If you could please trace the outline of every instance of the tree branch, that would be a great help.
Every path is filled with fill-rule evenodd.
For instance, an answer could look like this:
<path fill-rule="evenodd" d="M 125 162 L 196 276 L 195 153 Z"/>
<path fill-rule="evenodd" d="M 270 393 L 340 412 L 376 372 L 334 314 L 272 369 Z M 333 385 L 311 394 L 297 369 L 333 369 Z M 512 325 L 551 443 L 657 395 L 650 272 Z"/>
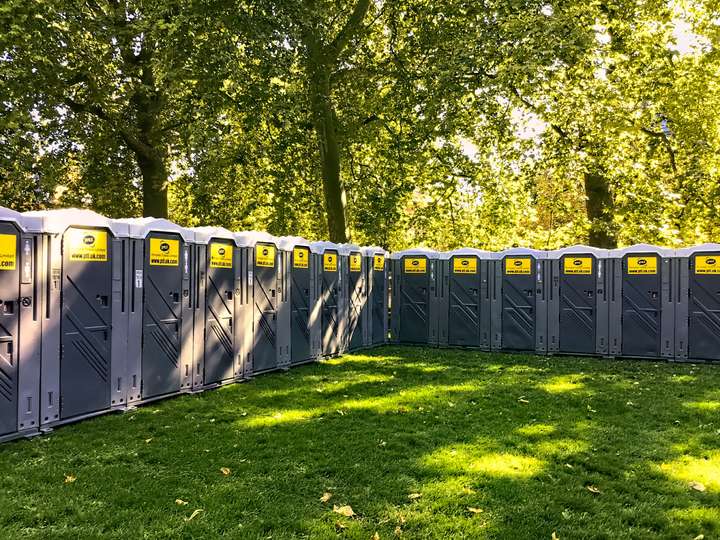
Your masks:
<path fill-rule="evenodd" d="M 640 129 L 643 133 L 655 138 L 659 138 L 662 140 L 663 144 L 666 149 L 672 170 L 675 175 L 677 175 L 677 169 L 676 158 L 674 150 L 667 137 L 665 133 L 661 132 L 656 132 L 650 129 L 641 126 Z"/>
<path fill-rule="evenodd" d="M 370 0 L 358 0 L 351 14 L 343 27 L 335 38 L 327 48 L 327 54 L 333 61 L 337 59 L 352 38 L 356 35 L 369 8 Z"/>

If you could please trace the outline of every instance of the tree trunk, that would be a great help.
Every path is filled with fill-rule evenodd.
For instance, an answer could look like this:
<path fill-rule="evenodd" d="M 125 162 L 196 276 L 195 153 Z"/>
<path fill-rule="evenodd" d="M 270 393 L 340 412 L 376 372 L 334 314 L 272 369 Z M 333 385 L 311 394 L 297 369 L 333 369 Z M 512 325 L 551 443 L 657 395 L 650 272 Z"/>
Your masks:
<path fill-rule="evenodd" d="M 586 211 L 590 226 L 588 241 L 590 246 L 607 249 L 617 248 L 617 239 L 615 227 L 613 221 L 613 203 L 607 178 L 603 174 L 595 172 L 585 172 L 584 177 L 586 200 Z"/>
<path fill-rule="evenodd" d="M 316 65 L 316 73 L 310 86 L 311 100 L 313 107 L 314 127 L 318 141 L 321 164 L 322 179 L 327 219 L 329 237 L 332 242 L 343 243 L 348 242 L 348 233 L 345 216 L 346 204 L 346 195 L 340 173 L 341 159 L 337 131 L 337 121 L 335 112 L 331 102 L 329 74 Z"/>
<path fill-rule="evenodd" d="M 155 152 L 136 152 L 137 162 L 142 175 L 143 181 L 142 189 L 143 195 L 143 216 L 147 217 L 168 218 L 168 208 L 167 185 L 168 176 L 163 157 Z"/>

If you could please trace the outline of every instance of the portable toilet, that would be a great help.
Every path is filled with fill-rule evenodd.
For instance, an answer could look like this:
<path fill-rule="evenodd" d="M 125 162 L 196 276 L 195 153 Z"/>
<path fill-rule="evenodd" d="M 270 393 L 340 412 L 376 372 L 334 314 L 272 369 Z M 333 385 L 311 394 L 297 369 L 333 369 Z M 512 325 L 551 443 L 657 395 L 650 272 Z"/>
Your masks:
<path fill-rule="evenodd" d="M 391 306 L 391 340 L 396 343 L 442 345 L 447 344 L 447 317 L 443 315 L 447 312 L 447 298 L 444 285 L 446 274 L 443 254 L 431 250 L 415 248 L 390 254 L 392 277 Z"/>
<path fill-rule="evenodd" d="M 367 343 L 367 332 L 368 292 L 366 263 L 360 247 L 352 244 L 344 244 L 343 246 L 348 252 L 348 267 L 347 272 L 348 294 L 347 346 L 347 350 L 352 351 L 364 348 Z"/>
<path fill-rule="evenodd" d="M 613 266 L 612 270 L 609 315 L 610 356 L 618 356 L 648 358 L 672 358 L 674 354 L 674 304 L 672 300 L 671 275 L 671 265 L 674 251 L 647 244 L 639 244 L 627 248 L 612 250 L 608 253 Z"/>
<path fill-rule="evenodd" d="M 279 239 L 265 232 L 249 231 L 235 233 L 237 244 L 249 252 L 247 281 L 252 290 L 252 318 L 244 322 L 251 324 L 252 349 L 248 351 L 252 375 L 279 369 L 287 369 L 290 365 L 291 319 L 289 276 L 289 263 L 292 253 L 279 248 Z"/>
<path fill-rule="evenodd" d="M 140 302 L 140 314 L 135 306 L 129 322 L 128 354 L 129 402 L 156 400 L 173 394 L 192 390 L 193 370 L 193 312 L 197 296 L 191 284 L 194 262 L 191 257 L 195 234 L 190 230 L 165 219 L 148 217 L 117 220 L 128 225 L 130 234 L 134 240 L 132 274 L 136 294 L 133 302 Z"/>
<path fill-rule="evenodd" d="M 325 241 L 312 243 L 312 248 L 317 252 L 321 262 L 319 270 L 319 294 L 321 309 L 321 350 L 324 357 L 336 356 L 343 353 L 346 333 L 348 314 L 348 300 L 347 271 L 344 271 L 348 257 L 348 250 L 341 245 Z"/>
<path fill-rule="evenodd" d="M 60 424 L 96 415 L 127 406 L 126 348 L 127 340 L 127 280 L 124 271 L 128 266 L 125 245 L 129 242 L 127 226 L 88 210 L 75 209 L 26 212 L 24 216 L 38 218 L 43 235 L 42 259 L 44 267 L 45 285 L 41 342 L 40 421 L 41 429 L 46 430 Z"/>
<path fill-rule="evenodd" d="M 42 309 L 43 271 L 40 255 L 42 247 L 41 219 L 30 217 L 0 206 L 0 438 L 0 442 L 37 434 L 39 430 L 41 351 L 41 324 L 44 313 Z"/>
<path fill-rule="evenodd" d="M 494 323 L 493 348 L 497 349 L 543 353 L 547 351 L 546 341 L 547 329 L 547 289 L 545 280 L 546 252 L 527 248 L 511 248 L 496 254 L 494 291 L 492 303 Z"/>
<path fill-rule="evenodd" d="M 609 292 L 608 251 L 588 246 L 578 245 L 548 252 L 548 271 L 546 280 L 549 284 L 548 309 L 548 337 L 547 344 L 549 353 L 592 355 L 607 356 L 609 341 L 608 328 Z"/>
<path fill-rule="evenodd" d="M 196 299 L 194 303 L 193 390 L 198 390 L 231 382 L 242 378 L 244 372 L 239 344 L 240 336 L 236 314 L 240 309 L 240 301 L 241 281 L 244 276 L 241 270 L 240 251 L 237 247 L 234 233 L 221 227 L 193 227 L 195 253 L 192 278 Z"/>
<path fill-rule="evenodd" d="M 388 254 L 383 248 L 372 246 L 360 248 L 365 261 L 367 292 L 369 308 L 365 310 L 366 320 L 366 346 L 379 346 L 387 343 L 388 329 L 388 273 L 386 269 L 386 261 Z"/>
<path fill-rule="evenodd" d="M 290 295 L 290 361 L 293 366 L 317 360 L 321 357 L 320 328 L 320 304 L 318 300 L 317 283 L 318 275 L 317 271 L 318 261 L 309 241 L 299 237 L 280 237 L 279 242 L 282 250 L 290 253 L 289 273 Z"/>
<path fill-rule="evenodd" d="M 448 345 L 460 347 L 475 347 L 490 351 L 491 331 L 491 282 L 494 277 L 494 260 L 492 252 L 469 248 L 461 248 L 446 253 L 447 261 L 448 288 L 447 292 L 448 302 L 447 324 L 448 330 Z"/>
<path fill-rule="evenodd" d="M 672 288 L 678 291 L 673 297 L 675 308 L 675 360 L 680 361 L 720 361 L 720 244 L 709 243 L 681 249 L 675 251 L 673 276 L 675 281 Z"/>

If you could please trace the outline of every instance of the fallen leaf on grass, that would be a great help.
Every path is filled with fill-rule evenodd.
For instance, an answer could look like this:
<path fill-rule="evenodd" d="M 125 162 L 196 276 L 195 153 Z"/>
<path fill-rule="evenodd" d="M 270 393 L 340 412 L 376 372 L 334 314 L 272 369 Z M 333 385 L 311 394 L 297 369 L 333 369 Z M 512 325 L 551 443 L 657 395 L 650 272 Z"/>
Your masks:
<path fill-rule="evenodd" d="M 526 396 L 520 396 L 522 397 L 518 398 L 518 402 L 526 404 L 530 403 L 529 402 L 525 397 Z"/>
<path fill-rule="evenodd" d="M 559 538 L 556 533 L 557 532 L 553 531 L 551 536 L 551 540 L 559 540 Z"/>
<path fill-rule="evenodd" d="M 201 513 L 203 512 L 203 509 L 197 509 L 193 511 L 193 513 L 187 518 L 185 518 L 185 521 L 188 522 L 192 520 L 196 517 Z"/>
<path fill-rule="evenodd" d="M 64 483 L 68 484 L 76 481 L 76 476 L 72 475 L 68 475 L 66 474 L 64 479 Z"/>
<path fill-rule="evenodd" d="M 702 534 L 700 534 L 693 539 L 694 540 L 704 540 L 704 535 Z"/>
<path fill-rule="evenodd" d="M 221 473 L 225 476 L 229 476 L 231 474 L 231 470 L 229 468 L 225 467 L 221 467 L 220 469 Z"/>
<path fill-rule="evenodd" d="M 477 492 L 473 489 L 469 487 L 465 486 L 464 488 L 463 486 L 463 493 L 466 494 L 473 494 Z"/>
<path fill-rule="evenodd" d="M 412 493 L 408 495 L 408 499 L 412 500 L 416 500 L 420 498 L 423 495 L 420 493 Z"/>
<path fill-rule="evenodd" d="M 400 526 L 398 524 L 394 530 L 394 535 L 397 536 L 401 536 L 402 534 L 402 530 Z"/>
<path fill-rule="evenodd" d="M 703 492 L 706 491 L 706 487 L 702 483 L 693 481 L 689 484 L 692 489 L 699 492 Z"/>
<path fill-rule="evenodd" d="M 150 443 L 153 439 L 151 438 L 148 438 L 147 440 L 146 438 L 144 442 L 147 444 Z"/>
<path fill-rule="evenodd" d="M 337 521 L 335 523 L 335 528 L 338 530 L 343 530 L 347 528 L 348 527 L 341 522 Z"/>
<path fill-rule="evenodd" d="M 594 494 L 601 494 L 601 491 L 596 487 L 592 485 L 589 485 L 585 488 L 589 491 Z"/>
<path fill-rule="evenodd" d="M 598 412 L 589 405 L 587 405 L 587 410 L 592 413 L 595 413 Z"/>
<path fill-rule="evenodd" d="M 573 469 L 573 466 L 571 464 L 567 463 L 565 463 L 565 466 L 570 469 Z"/>
<path fill-rule="evenodd" d="M 332 493 L 328 492 L 326 492 L 321 496 L 320 501 L 324 503 L 328 502 L 332 496 Z"/>
<path fill-rule="evenodd" d="M 345 412 L 341 410 L 338 410 L 336 411 L 339 415 L 344 416 L 345 414 Z"/>
<path fill-rule="evenodd" d="M 175 502 L 178 505 L 185 506 L 189 504 L 188 502 L 181 499 L 176 499 Z"/>
<path fill-rule="evenodd" d="M 333 512 L 337 513 L 346 517 L 353 517 L 356 515 L 350 505 L 346 505 L 340 506 L 334 505 L 333 508 Z"/>
<path fill-rule="evenodd" d="M 483 511 L 482 509 L 474 507 L 467 507 L 467 510 L 471 513 L 476 515 L 482 513 Z"/>
<path fill-rule="evenodd" d="M 373 536 L 372 535 L 371 540 L 380 540 L 380 536 L 378 532 L 375 532 Z"/>

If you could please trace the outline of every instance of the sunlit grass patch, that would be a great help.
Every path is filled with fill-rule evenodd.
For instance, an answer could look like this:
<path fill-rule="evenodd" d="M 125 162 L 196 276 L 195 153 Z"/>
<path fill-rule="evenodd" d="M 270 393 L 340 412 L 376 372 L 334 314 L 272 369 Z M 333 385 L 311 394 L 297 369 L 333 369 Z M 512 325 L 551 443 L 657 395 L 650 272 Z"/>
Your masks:
<path fill-rule="evenodd" d="M 544 465 L 542 461 L 534 457 L 505 452 L 492 452 L 484 453 L 474 445 L 458 445 L 443 448 L 432 453 L 421 460 L 422 464 L 433 469 L 452 474 L 481 474 L 496 477 L 529 477 L 538 473 Z"/>
<path fill-rule="evenodd" d="M 671 462 L 661 464 L 660 469 L 671 478 L 688 483 L 699 482 L 709 491 L 720 492 L 720 451 L 715 451 L 701 457 L 683 456 Z"/>
<path fill-rule="evenodd" d="M 712 400 L 706 401 L 700 401 L 684 402 L 682 406 L 703 411 L 720 411 L 720 401 Z"/>
<path fill-rule="evenodd" d="M 521 427 L 516 430 L 519 434 L 524 435 L 529 437 L 533 437 L 550 436 L 556 432 L 556 426 L 549 424 L 540 423 L 527 425 Z"/>
<path fill-rule="evenodd" d="M 547 392 L 554 394 L 559 394 L 577 391 L 585 389 L 585 384 L 580 380 L 578 376 L 572 375 L 563 375 L 565 376 L 550 377 L 548 381 L 540 384 L 539 387 Z"/>

